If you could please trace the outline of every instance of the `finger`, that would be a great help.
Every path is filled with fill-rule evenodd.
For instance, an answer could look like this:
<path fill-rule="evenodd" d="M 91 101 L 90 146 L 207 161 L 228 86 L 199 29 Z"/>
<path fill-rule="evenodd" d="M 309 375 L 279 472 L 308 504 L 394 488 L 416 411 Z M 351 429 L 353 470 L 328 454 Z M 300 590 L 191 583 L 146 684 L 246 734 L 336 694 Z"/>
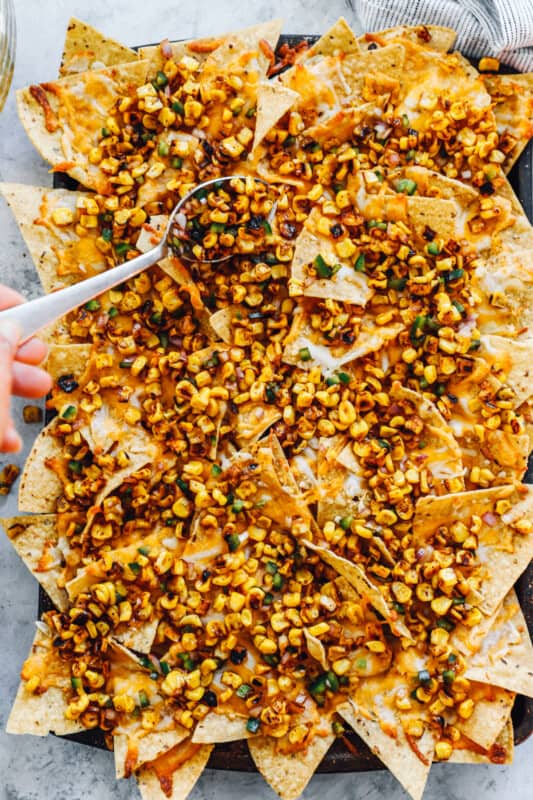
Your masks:
<path fill-rule="evenodd" d="M 32 338 L 17 349 L 15 356 L 16 361 L 37 366 L 43 362 L 46 357 L 48 350 L 48 346 L 41 340 L 37 338 Z"/>
<path fill-rule="evenodd" d="M 14 290 L 8 287 L 4 286 L 0 284 L 0 311 L 25 302 L 25 298 L 20 294 Z"/>
<path fill-rule="evenodd" d="M 19 452 L 22 448 L 22 441 L 14 426 L 13 422 L 9 419 L 7 429 L 6 429 L 3 440 L 0 446 L 0 452 L 7 453 L 12 453 Z"/>
<path fill-rule="evenodd" d="M 5 432 L 8 426 L 10 402 L 12 387 L 12 367 L 13 357 L 20 335 L 19 327 L 10 322 L 4 321 L 0 326 L 0 440 L 3 440 Z"/>
<path fill-rule="evenodd" d="M 14 361 L 12 365 L 12 380 L 13 378 L 12 392 L 22 397 L 29 398 L 39 398 L 49 392 L 52 386 L 52 380 L 49 374 L 40 368 Z"/>

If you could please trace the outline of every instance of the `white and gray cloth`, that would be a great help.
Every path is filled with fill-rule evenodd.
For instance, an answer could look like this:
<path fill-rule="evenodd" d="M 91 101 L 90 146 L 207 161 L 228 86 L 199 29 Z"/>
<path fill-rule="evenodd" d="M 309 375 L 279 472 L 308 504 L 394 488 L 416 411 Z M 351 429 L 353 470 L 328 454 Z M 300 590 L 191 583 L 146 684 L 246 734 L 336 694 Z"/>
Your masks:
<path fill-rule="evenodd" d="M 495 57 L 516 70 L 523 72 L 533 71 L 533 0 L 351 0 L 364 31 L 374 31 L 400 25 L 434 24 L 454 28 L 458 34 L 455 47 L 465 55 L 476 58 L 487 56 Z"/>

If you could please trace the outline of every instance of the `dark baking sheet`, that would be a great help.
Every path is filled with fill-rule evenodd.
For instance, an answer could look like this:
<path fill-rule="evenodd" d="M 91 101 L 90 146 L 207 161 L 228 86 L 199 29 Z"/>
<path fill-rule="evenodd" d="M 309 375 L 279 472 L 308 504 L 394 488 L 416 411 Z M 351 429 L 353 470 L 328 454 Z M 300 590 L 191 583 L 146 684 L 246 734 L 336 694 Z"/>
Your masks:
<path fill-rule="evenodd" d="M 382 762 L 374 755 L 360 738 L 350 731 L 346 735 L 353 752 L 340 740 L 336 740 L 317 769 L 320 773 L 359 772 L 384 769 Z M 529 219 L 533 222 L 533 139 L 509 175 L 510 181 Z M 216 745 L 207 766 L 214 769 L 253 772 L 257 771 L 245 741 Z M 512 713 L 515 746 L 522 743 L 533 733 L 533 699 L 518 695 Z M 526 618 L 530 634 L 533 639 L 533 562 L 521 577 L 516 586 L 518 597 Z M 92 730 L 65 738 L 94 747 L 107 750 L 102 732 Z M 319 38 L 315 35 L 281 35 L 279 45 L 286 43 L 292 46 L 305 39 L 311 44 Z M 54 172 L 53 182 L 54 188 L 73 188 L 77 185 L 66 175 Z M 47 595 L 39 589 L 39 614 L 53 607 Z M 533 461 L 531 459 L 525 481 L 533 483 Z M 513 72 L 503 67 L 501 72 Z"/>

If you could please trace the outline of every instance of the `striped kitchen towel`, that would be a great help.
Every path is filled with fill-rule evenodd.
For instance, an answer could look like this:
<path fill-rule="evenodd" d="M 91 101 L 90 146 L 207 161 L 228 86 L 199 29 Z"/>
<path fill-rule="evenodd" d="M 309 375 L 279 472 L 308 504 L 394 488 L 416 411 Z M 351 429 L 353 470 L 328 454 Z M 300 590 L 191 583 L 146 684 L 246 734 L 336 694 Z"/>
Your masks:
<path fill-rule="evenodd" d="M 373 31 L 399 25 L 435 24 L 454 28 L 458 34 L 455 47 L 469 57 L 493 56 L 517 70 L 525 72 L 533 71 L 533 0 L 351 0 L 364 31 Z"/>

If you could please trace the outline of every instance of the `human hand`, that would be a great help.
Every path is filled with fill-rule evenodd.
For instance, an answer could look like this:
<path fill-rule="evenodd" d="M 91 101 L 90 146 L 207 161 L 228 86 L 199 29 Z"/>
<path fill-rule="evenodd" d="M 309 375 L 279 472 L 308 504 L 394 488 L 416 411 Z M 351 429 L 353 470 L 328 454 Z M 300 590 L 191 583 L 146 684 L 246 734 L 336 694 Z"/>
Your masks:
<path fill-rule="evenodd" d="M 0 452 L 15 452 L 21 449 L 22 443 L 10 414 L 10 400 L 12 394 L 34 399 L 44 396 L 51 388 L 52 381 L 49 375 L 37 366 L 43 361 L 47 353 L 47 347 L 40 339 L 33 338 L 19 347 L 20 332 L 15 324 L 7 322 L 0 323 Z M 10 288 L 0 285 L 0 311 L 23 302 L 25 298 Z"/>

